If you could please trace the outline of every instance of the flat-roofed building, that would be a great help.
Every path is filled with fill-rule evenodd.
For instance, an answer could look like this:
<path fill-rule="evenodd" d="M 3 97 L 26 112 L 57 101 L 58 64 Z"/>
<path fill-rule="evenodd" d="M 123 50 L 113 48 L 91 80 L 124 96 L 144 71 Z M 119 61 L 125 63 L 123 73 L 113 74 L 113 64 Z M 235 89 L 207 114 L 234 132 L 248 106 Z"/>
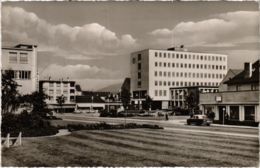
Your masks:
<path fill-rule="evenodd" d="M 230 121 L 247 121 L 260 122 L 259 95 L 259 60 L 252 64 L 250 63 L 244 63 L 244 70 L 237 74 L 225 79 L 222 83 L 225 87 L 220 86 L 221 89 L 219 93 L 206 93 L 200 94 L 200 106 L 201 110 L 205 113 L 211 111 L 215 113 L 215 120 L 219 120 L 221 124 L 227 115 Z"/>
<path fill-rule="evenodd" d="M 13 78 L 17 83 L 19 85 L 18 89 L 19 93 L 23 95 L 27 94 L 31 94 L 32 92 L 37 91 L 38 85 L 37 64 L 37 45 L 20 44 L 12 47 L 2 47 L 2 54 L 1 58 L 2 68 L 3 71 L 7 70 L 11 70 Z"/>
<path fill-rule="evenodd" d="M 58 97 L 63 95 L 65 97 L 65 101 L 63 105 L 64 112 L 72 112 L 75 110 L 76 104 L 75 102 L 76 98 L 76 88 L 75 81 L 65 80 L 41 80 L 39 83 L 40 90 L 44 91 L 44 93 L 48 95 L 49 98 L 45 100 L 47 104 L 49 109 L 53 109 L 53 110 L 57 111 L 61 108 L 60 107 L 57 102 L 57 99 Z"/>
<path fill-rule="evenodd" d="M 167 50 L 147 49 L 141 51 L 133 52 L 130 57 L 131 77 L 131 91 L 133 98 L 133 102 L 140 104 L 144 101 L 146 96 L 149 95 L 153 99 L 152 108 L 155 109 L 168 109 L 170 105 L 170 88 L 178 87 L 193 86 L 218 86 L 226 74 L 227 72 L 227 55 L 219 54 L 205 53 L 193 52 L 189 52 L 184 49 L 178 50 L 171 48 Z"/>

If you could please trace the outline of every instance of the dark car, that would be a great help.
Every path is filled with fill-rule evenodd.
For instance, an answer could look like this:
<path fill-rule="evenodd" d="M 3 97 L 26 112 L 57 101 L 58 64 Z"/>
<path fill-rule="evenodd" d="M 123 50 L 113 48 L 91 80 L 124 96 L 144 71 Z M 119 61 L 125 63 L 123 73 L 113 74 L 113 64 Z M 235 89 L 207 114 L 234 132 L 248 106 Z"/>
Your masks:
<path fill-rule="evenodd" d="M 209 125 L 213 122 L 205 115 L 195 115 L 191 117 L 192 118 L 187 119 L 187 124 L 190 125 L 204 125 L 211 126 Z"/>

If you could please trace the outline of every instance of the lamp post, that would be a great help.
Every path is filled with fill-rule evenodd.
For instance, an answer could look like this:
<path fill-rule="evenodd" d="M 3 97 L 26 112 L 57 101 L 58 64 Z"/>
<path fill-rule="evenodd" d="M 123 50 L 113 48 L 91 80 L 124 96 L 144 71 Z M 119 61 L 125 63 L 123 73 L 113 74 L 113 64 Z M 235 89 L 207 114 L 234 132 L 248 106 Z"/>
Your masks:
<path fill-rule="evenodd" d="M 223 123 L 222 123 L 224 126 L 225 114 L 225 110 L 227 110 L 223 107 L 222 111 L 223 109 Z"/>

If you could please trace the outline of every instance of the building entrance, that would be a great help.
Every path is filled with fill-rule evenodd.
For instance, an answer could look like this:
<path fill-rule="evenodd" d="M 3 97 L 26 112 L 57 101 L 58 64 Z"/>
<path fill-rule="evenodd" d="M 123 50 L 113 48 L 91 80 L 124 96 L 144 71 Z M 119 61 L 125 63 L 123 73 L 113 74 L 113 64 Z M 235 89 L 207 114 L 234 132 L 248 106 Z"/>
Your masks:
<path fill-rule="evenodd" d="M 218 106 L 219 118 L 220 123 L 224 124 L 223 123 L 224 120 L 225 122 L 225 116 L 227 112 L 226 110 L 226 106 Z"/>

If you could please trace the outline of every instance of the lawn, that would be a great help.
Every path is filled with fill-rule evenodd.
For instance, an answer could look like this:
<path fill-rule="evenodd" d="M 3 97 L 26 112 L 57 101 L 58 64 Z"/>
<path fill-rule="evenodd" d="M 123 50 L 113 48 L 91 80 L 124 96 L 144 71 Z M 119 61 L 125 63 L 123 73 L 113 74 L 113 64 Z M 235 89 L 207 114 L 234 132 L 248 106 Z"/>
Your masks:
<path fill-rule="evenodd" d="M 234 137 L 209 134 L 199 134 L 166 130 L 138 129 L 123 129 L 121 130 L 88 130 L 74 132 L 70 135 L 58 137 L 34 138 L 24 140 L 23 146 L 2 150 L 2 165 L 5 166 L 258 166 L 258 141 L 256 138 Z"/>

